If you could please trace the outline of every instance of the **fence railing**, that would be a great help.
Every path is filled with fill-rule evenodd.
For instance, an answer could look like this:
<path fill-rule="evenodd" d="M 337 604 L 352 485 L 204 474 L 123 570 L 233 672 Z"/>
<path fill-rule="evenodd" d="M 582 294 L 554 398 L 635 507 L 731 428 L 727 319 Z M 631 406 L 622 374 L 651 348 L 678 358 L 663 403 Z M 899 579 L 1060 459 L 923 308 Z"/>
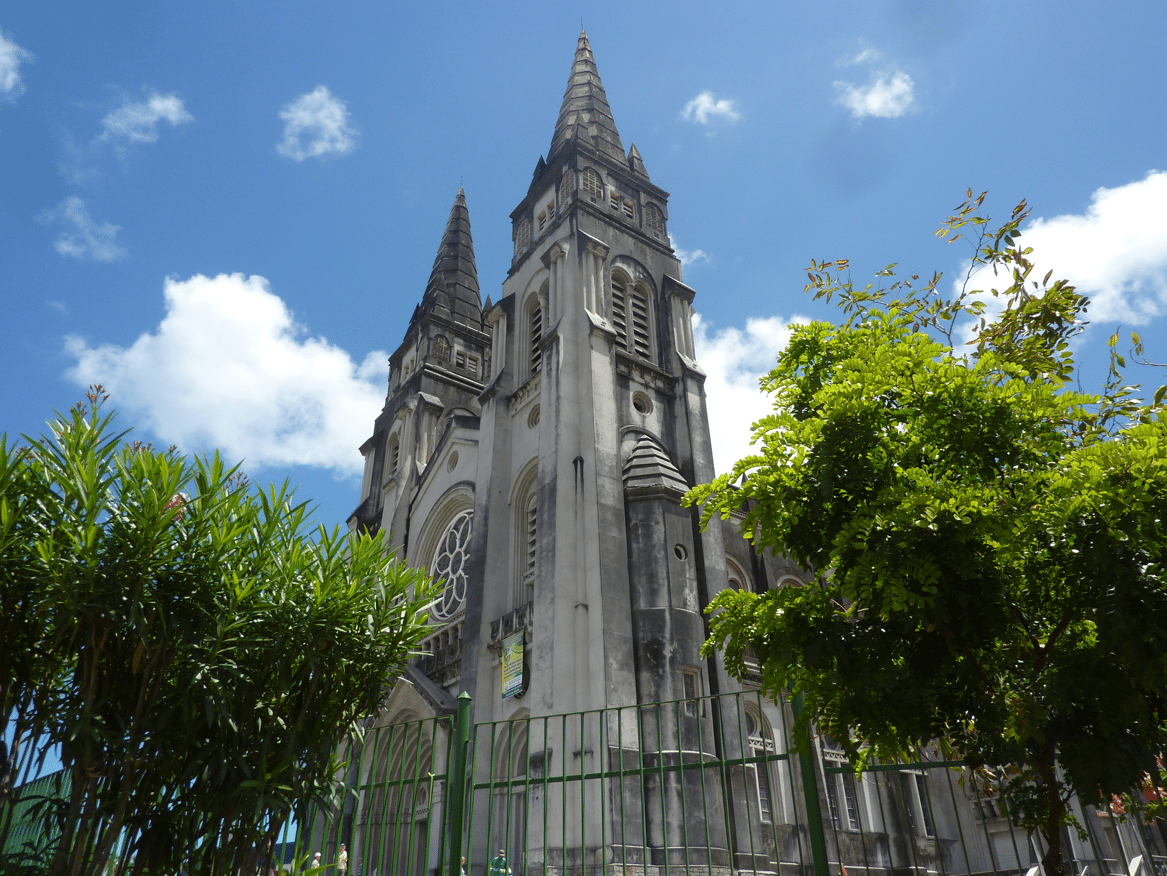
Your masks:
<path fill-rule="evenodd" d="M 392 723 L 375 723 L 341 751 L 343 792 L 333 808 L 312 810 L 275 851 L 274 860 L 286 870 L 347 865 L 347 876 L 641 876 L 1035 876 L 1045 848 L 1037 837 L 1016 828 L 986 777 L 927 750 L 911 763 L 873 765 L 859 776 L 827 735 L 793 746 L 795 703 L 774 704 L 753 691 L 550 716 L 528 716 L 471 725 L 469 696 L 462 695 L 456 715 L 420 720 L 397 714 Z M 1161 821 L 1148 822 L 1137 809 L 1124 815 L 1072 802 L 1072 811 L 1083 832 L 1066 828 L 1062 849 L 1073 876 L 1167 876 L 1167 834 Z"/>
<path fill-rule="evenodd" d="M 913 763 L 875 765 L 858 776 L 826 735 L 809 741 L 793 754 L 793 704 L 775 704 L 750 691 L 725 695 L 469 725 L 469 697 L 462 697 L 458 716 L 371 727 L 361 745 L 349 751 L 344 805 L 315 815 L 299 834 L 301 853 L 336 865 L 343 842 L 350 872 L 362 876 L 461 876 L 464 855 L 466 876 L 735 876 L 745 873 L 829 876 L 1010 876 L 1030 873 L 1045 851 L 1038 838 L 1015 827 L 990 787 L 962 765 L 925 752 Z M 1085 834 L 1067 829 L 1063 851 L 1078 876 L 1167 876 L 1167 839 L 1160 823 L 1145 823 L 1137 812 L 1125 819 L 1074 803 L 1074 813 Z"/>

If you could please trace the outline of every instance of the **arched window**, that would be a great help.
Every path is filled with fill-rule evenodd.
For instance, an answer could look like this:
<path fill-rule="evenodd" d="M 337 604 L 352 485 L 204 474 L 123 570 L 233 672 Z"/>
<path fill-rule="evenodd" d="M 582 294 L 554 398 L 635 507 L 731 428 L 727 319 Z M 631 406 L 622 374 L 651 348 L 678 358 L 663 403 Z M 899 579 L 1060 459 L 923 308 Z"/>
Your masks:
<path fill-rule="evenodd" d="M 570 200 L 572 194 L 575 190 L 576 180 L 574 171 L 568 170 L 562 175 L 558 190 L 558 198 L 560 211 L 562 211 Z"/>
<path fill-rule="evenodd" d="M 659 207 L 654 204 L 648 204 L 645 209 L 645 226 L 649 234 L 653 237 L 659 240 L 665 240 L 665 223 L 663 214 Z"/>
<path fill-rule="evenodd" d="M 745 711 L 745 723 L 750 758 L 764 758 L 774 754 L 773 736 L 769 724 L 753 704 L 747 704 Z M 773 802 L 769 760 L 762 760 L 747 765 L 747 773 L 753 786 L 754 800 L 761 823 L 773 823 Z"/>
<path fill-rule="evenodd" d="M 448 362 L 450 357 L 450 342 L 445 336 L 439 335 L 433 339 L 432 349 L 434 357 L 440 360 Z"/>
<path fill-rule="evenodd" d="M 516 227 L 515 238 L 515 256 L 517 257 L 523 254 L 528 248 L 530 243 L 531 229 L 530 219 L 523 218 Z"/>
<path fill-rule="evenodd" d="M 389 473 L 394 475 L 397 471 L 400 463 L 400 441 L 398 435 L 394 434 L 389 440 Z"/>
<path fill-rule="evenodd" d="M 618 346 L 628 352 L 645 359 L 652 359 L 650 310 L 648 291 L 641 285 L 630 285 L 624 275 L 613 271 L 611 289 L 611 309 L 612 322 L 616 332 Z"/>
<path fill-rule="evenodd" d="M 593 169 L 589 167 L 584 170 L 581 176 L 581 189 L 589 196 L 592 201 L 598 201 L 602 200 L 603 194 L 603 183 L 598 173 Z"/>
<path fill-rule="evenodd" d="M 456 515 L 447 527 L 437 546 L 429 568 L 430 576 L 445 583 L 444 590 L 432 609 L 434 621 L 442 622 L 451 619 L 463 605 L 467 589 L 470 545 L 473 527 L 473 511 L 465 510 Z"/>

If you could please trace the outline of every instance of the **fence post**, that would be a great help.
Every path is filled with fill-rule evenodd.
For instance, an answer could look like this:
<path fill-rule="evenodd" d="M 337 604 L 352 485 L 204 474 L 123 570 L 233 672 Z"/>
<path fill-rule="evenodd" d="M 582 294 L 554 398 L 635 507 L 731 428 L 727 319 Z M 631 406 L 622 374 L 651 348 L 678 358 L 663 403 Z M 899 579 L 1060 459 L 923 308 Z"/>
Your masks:
<path fill-rule="evenodd" d="M 799 734 L 798 743 L 800 770 L 807 813 L 807 824 L 815 876 L 829 876 L 824 828 L 809 730 L 805 725 Z M 792 704 L 795 727 L 798 727 L 803 707 L 803 697 L 801 693 L 795 695 Z"/>
<path fill-rule="evenodd" d="M 449 853 L 447 876 L 461 876 L 461 868 L 464 814 L 466 794 L 467 759 L 470 740 L 470 715 L 471 697 L 465 690 L 458 698 L 454 742 L 450 775 L 449 802 L 449 833 L 447 846 Z"/>

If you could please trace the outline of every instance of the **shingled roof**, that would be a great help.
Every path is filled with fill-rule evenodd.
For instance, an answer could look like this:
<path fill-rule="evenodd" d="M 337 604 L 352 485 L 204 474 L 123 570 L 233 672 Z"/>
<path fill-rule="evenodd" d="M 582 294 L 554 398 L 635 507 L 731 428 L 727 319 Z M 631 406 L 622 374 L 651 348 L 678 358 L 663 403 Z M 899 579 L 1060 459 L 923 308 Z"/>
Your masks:
<path fill-rule="evenodd" d="M 464 189 L 460 188 L 453 205 L 420 307 L 422 313 L 445 311 L 455 321 L 481 328 L 482 310 L 470 224 Z"/>
<path fill-rule="evenodd" d="M 571 141 L 579 139 L 622 163 L 627 161 L 611 110 L 595 63 L 586 32 L 581 30 L 570 76 L 547 158 L 548 162 Z"/>

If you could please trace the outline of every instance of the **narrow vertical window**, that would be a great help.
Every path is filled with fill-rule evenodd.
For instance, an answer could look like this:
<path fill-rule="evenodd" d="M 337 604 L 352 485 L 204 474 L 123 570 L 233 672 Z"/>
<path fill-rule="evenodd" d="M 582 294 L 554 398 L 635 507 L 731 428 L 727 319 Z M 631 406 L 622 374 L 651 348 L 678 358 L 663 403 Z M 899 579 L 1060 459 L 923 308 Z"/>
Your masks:
<path fill-rule="evenodd" d="M 627 350 L 627 342 L 628 338 L 627 327 L 626 300 L 626 287 L 622 279 L 614 275 L 612 281 L 612 320 L 616 333 L 618 346 Z"/>
<path fill-rule="evenodd" d="M 394 473 L 398 470 L 400 459 L 400 445 L 398 437 L 395 435 L 390 438 L 389 447 L 390 474 Z"/>
<path fill-rule="evenodd" d="M 649 316 L 647 294 L 641 289 L 634 289 L 630 297 L 631 337 L 631 352 L 646 359 L 650 358 L 651 350 L 649 327 Z"/>
<path fill-rule="evenodd" d="M 576 181 L 574 172 L 569 169 L 565 171 L 560 182 L 558 192 L 558 199 L 561 212 L 569 201 L 572 193 L 575 189 L 575 185 Z"/>
<path fill-rule="evenodd" d="M 661 240 L 665 239 L 665 226 L 663 212 L 654 204 L 649 204 L 645 209 L 645 225 L 650 235 L 656 239 Z"/>
<path fill-rule="evenodd" d="M 531 227 L 529 219 L 522 219 L 516 228 L 515 239 L 515 256 L 517 257 L 526 251 L 530 242 Z"/>
<path fill-rule="evenodd" d="M 529 365 L 532 376 L 539 371 L 541 366 L 541 342 L 543 325 L 541 305 L 536 297 L 529 311 L 529 332 L 530 354 Z"/>
<path fill-rule="evenodd" d="M 533 584 L 535 568 L 537 537 L 537 494 L 532 494 L 528 500 L 525 510 L 525 535 L 524 580 L 528 585 Z"/>
<path fill-rule="evenodd" d="M 697 717 L 699 710 L 699 699 L 701 692 L 700 671 L 693 667 L 684 667 L 683 672 L 684 712 L 688 717 Z"/>

